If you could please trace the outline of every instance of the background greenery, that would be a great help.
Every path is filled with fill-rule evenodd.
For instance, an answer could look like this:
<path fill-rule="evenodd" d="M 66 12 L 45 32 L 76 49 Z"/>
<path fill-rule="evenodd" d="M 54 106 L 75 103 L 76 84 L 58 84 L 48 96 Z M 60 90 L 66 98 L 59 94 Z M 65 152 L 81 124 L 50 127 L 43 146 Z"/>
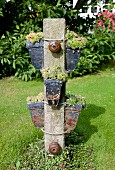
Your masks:
<path fill-rule="evenodd" d="M 115 81 L 115 68 L 110 68 L 105 71 L 101 71 L 94 75 L 89 75 L 69 80 L 67 84 L 67 89 L 66 91 L 86 97 L 87 105 L 87 109 L 82 111 L 80 115 L 78 123 L 72 140 L 69 139 L 69 144 L 74 145 L 73 148 L 72 153 L 75 157 L 74 162 L 67 159 L 65 161 L 69 167 L 73 166 L 74 170 L 80 159 L 81 163 L 80 166 L 83 170 L 83 164 L 86 165 L 85 170 L 86 170 L 93 161 L 93 166 L 98 170 L 114 170 L 115 156 L 114 158 L 115 150 L 115 132 L 114 115 L 115 105 L 114 107 L 115 97 L 114 89 Z M 46 162 L 44 158 L 44 152 L 42 156 L 39 148 L 44 145 L 34 142 L 42 139 L 43 133 L 38 129 L 34 127 L 31 120 L 29 111 L 26 105 L 26 97 L 29 96 L 37 95 L 38 93 L 43 91 L 43 81 L 33 81 L 25 82 L 12 77 L 0 80 L 0 132 L 0 148 L 1 152 L 0 159 L 0 169 L 3 170 L 9 169 L 10 166 L 12 170 L 16 162 L 16 166 L 25 167 L 28 169 L 32 166 L 36 165 L 41 159 L 43 162 L 42 167 L 46 165 L 51 166 L 55 164 L 54 162 L 50 160 Z M 85 149 L 87 152 L 87 147 L 91 149 L 91 154 L 88 158 Z M 63 162 L 62 155 L 61 160 L 55 160 L 57 164 Z M 65 154 L 68 155 L 66 149 Z"/>
<path fill-rule="evenodd" d="M 91 35 L 87 34 L 88 29 L 90 28 L 92 29 L 94 25 L 94 19 L 90 19 L 88 16 L 86 19 L 81 18 L 78 16 L 79 12 L 79 8 L 82 8 L 83 4 L 80 5 L 73 9 L 72 6 L 72 0 L 71 0 L 69 4 L 68 0 L 49 1 L 49 0 L 40 1 L 34 0 L 26 0 L 28 1 L 20 0 L 21 1 L 12 0 L 8 2 L 2 0 L 0 3 L 1 14 L 0 19 L 0 26 L 1 24 L 0 33 L 1 38 L 0 41 L 0 78 L 7 76 L 14 75 L 23 80 L 29 80 L 40 77 L 41 75 L 39 71 L 36 71 L 31 63 L 29 55 L 27 50 L 25 46 L 25 36 L 31 31 L 36 31 L 34 32 L 42 31 L 43 27 L 43 18 L 65 18 L 67 26 L 69 29 L 74 31 L 87 37 L 89 43 L 82 53 L 78 66 L 74 72 L 69 75 L 72 77 L 78 75 L 82 75 L 97 70 L 99 66 L 101 66 L 103 62 L 106 63 L 110 60 L 115 59 L 115 33 L 109 33 L 111 32 L 101 30 L 97 31 L 97 30 Z M 94 4 L 95 0 L 91 3 Z M 85 2 L 87 1 L 82 1 Z"/>
<path fill-rule="evenodd" d="M 34 165 L 38 160 L 39 153 L 35 158 L 36 146 L 39 151 L 38 144 L 34 143 L 38 138 L 43 139 L 43 133 L 38 129 L 33 126 L 29 115 L 29 111 L 26 107 L 26 97 L 29 95 L 37 95 L 36 92 L 38 93 L 43 91 L 43 82 L 35 80 L 27 83 L 12 77 L 4 79 L 3 77 L 14 75 L 23 80 L 30 80 L 34 78 L 42 77 L 39 71 L 36 71 L 31 63 L 27 49 L 25 47 L 25 36 L 31 31 L 36 31 L 34 32 L 42 31 L 43 26 L 42 25 L 43 19 L 48 17 L 53 18 L 63 17 L 66 19 L 67 25 L 70 29 L 86 36 L 89 42 L 87 46 L 82 52 L 80 61 L 77 67 L 73 73 L 70 73 L 70 77 L 74 77 L 95 71 L 104 64 L 106 65 L 110 60 L 112 65 L 114 64 L 113 59 L 115 59 L 115 34 L 102 29 L 94 31 L 92 35 L 87 34 L 88 29 L 93 27 L 93 20 L 88 17 L 84 20 L 78 16 L 79 8 L 72 9 L 72 0 L 69 5 L 68 0 L 57 0 L 59 1 L 49 0 L 40 1 L 34 0 L 21 1 L 12 0 L 9 2 L 2 0 L 0 2 L 0 47 L 0 78 L 3 78 L 0 82 L 0 132 L 0 148 L 1 152 L 0 159 L 0 169 L 4 170 L 8 169 L 13 170 L 16 166 L 16 169 L 27 165 L 27 160 L 30 160 L 30 166 Z M 113 156 L 115 151 L 114 118 L 114 107 L 115 95 L 114 91 L 115 77 L 115 70 L 111 69 L 94 75 L 89 75 L 69 80 L 67 86 L 67 91 L 85 96 L 89 107 L 81 113 L 77 127 L 75 131 L 77 135 L 76 139 L 74 135 L 75 141 L 79 141 L 75 146 L 75 153 L 72 149 L 72 154 L 76 153 L 74 162 L 66 160 L 69 166 L 75 169 L 77 163 L 80 159 L 82 170 L 83 170 L 83 164 L 87 166 L 86 162 L 89 161 L 88 165 L 93 161 L 95 169 L 102 170 L 113 170 L 114 168 L 115 157 Z M 88 160 L 86 160 L 87 156 L 84 151 L 87 147 L 90 148 L 94 155 L 94 160 L 92 155 Z M 48 160 L 47 166 L 52 166 L 54 162 Z M 43 155 L 41 159 L 43 160 L 43 167 L 46 163 Z M 28 150 L 29 147 L 29 157 L 25 157 Z M 73 145 L 74 140 L 70 140 Z M 79 147 L 78 151 L 76 147 Z M 66 150 L 64 154 L 67 154 Z M 59 163 L 59 160 L 55 160 Z"/>

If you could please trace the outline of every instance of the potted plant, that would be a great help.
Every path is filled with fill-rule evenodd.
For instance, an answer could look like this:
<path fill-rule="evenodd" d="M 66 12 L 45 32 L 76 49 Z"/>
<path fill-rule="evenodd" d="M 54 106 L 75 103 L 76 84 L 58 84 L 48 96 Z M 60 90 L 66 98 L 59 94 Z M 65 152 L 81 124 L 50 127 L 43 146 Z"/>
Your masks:
<path fill-rule="evenodd" d="M 84 37 L 80 36 L 74 32 L 69 30 L 68 29 L 65 36 L 66 40 L 66 62 L 65 60 L 66 66 L 66 70 L 69 71 L 74 70 L 76 67 L 80 57 L 80 51 L 85 47 L 87 43 L 87 39 Z M 44 41 L 43 36 L 43 32 L 37 32 L 39 33 L 31 32 L 26 36 L 27 43 L 26 41 L 26 47 L 29 51 L 29 52 L 31 59 L 32 63 L 37 70 L 41 69 L 42 68 L 44 64 L 43 65 L 44 53 L 44 45 L 43 47 Z"/>
<path fill-rule="evenodd" d="M 78 121 L 79 115 L 82 109 L 86 107 L 86 103 L 85 98 L 77 95 L 72 94 L 68 93 L 70 94 L 67 94 L 66 98 L 65 109 L 65 129 L 68 133 L 72 130 L 74 130 L 76 126 Z"/>
<path fill-rule="evenodd" d="M 28 96 L 26 100 L 27 102 L 27 106 L 30 111 L 31 116 L 32 120 L 33 123 L 35 127 L 39 127 L 40 128 L 44 127 L 44 101 L 43 103 L 44 99 L 44 94 L 42 93 L 40 93 L 36 96 Z"/>
<path fill-rule="evenodd" d="M 64 82 L 67 81 L 67 75 L 62 68 L 58 65 L 54 65 L 53 67 L 47 68 L 42 68 L 41 72 L 44 79 L 44 83 L 46 87 L 46 96 L 49 104 L 51 104 L 58 105 L 61 93 L 61 89 Z"/>
<path fill-rule="evenodd" d="M 80 36 L 74 32 L 73 31 L 67 30 L 66 34 L 65 38 L 66 36 L 66 70 L 69 71 L 74 70 L 76 67 L 80 57 L 80 53 L 82 49 L 86 46 L 87 42 L 87 39 L 84 37 Z"/>
<path fill-rule="evenodd" d="M 41 69 L 43 66 L 44 51 L 43 46 L 44 41 L 43 40 L 43 33 L 41 32 L 36 32 L 38 33 L 32 32 L 30 32 L 26 37 L 27 42 L 26 43 L 26 47 L 29 51 L 29 54 L 31 58 L 31 61 L 35 68 L 37 70 Z"/>

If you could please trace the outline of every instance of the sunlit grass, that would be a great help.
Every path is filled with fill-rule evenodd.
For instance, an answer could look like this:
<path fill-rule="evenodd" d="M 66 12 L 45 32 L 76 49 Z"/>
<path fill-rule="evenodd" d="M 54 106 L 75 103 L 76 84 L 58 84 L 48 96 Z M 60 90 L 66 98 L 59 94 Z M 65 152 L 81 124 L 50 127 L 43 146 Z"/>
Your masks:
<path fill-rule="evenodd" d="M 86 145 L 93 145 L 94 151 L 95 149 L 96 159 L 96 166 L 98 170 L 104 170 L 106 169 L 111 170 L 115 169 L 115 70 L 106 70 L 108 71 L 98 73 L 98 74 L 90 76 L 90 75 L 80 78 L 74 79 L 69 81 L 67 88 L 69 90 L 73 91 L 74 93 L 78 93 L 86 97 L 88 106 L 87 105 L 87 110 L 85 110 L 81 113 L 78 124 L 76 130 L 84 136 L 85 138 Z M 72 87 L 71 89 L 71 85 L 72 83 Z"/>
<path fill-rule="evenodd" d="M 97 170 L 113 170 L 115 163 L 115 72 L 112 68 L 112 70 L 107 70 L 99 73 L 95 75 L 88 75 L 83 77 L 77 78 L 72 79 L 68 81 L 66 87 L 67 91 L 71 91 L 72 93 L 79 94 L 86 97 L 87 105 L 87 109 L 83 111 L 80 115 L 79 119 L 78 124 L 75 130 L 84 137 L 84 143 L 87 147 L 88 145 L 93 146 L 95 155 L 95 164 Z M 18 160 L 18 157 L 22 156 L 28 145 L 37 138 L 42 138 L 43 135 L 41 131 L 33 126 L 30 118 L 29 111 L 26 106 L 26 97 L 30 95 L 37 95 L 38 93 L 43 91 L 43 81 L 38 81 L 24 82 L 11 77 L 1 80 L 0 81 L 0 135 L 1 133 L 0 140 L 0 148 L 1 152 L 0 157 L 0 169 L 5 170 L 16 160 Z"/>
<path fill-rule="evenodd" d="M 1 80 L 0 83 L 0 134 L 1 134 L 0 141 L 0 147 L 1 153 L 0 157 L 1 168 L 3 169 L 7 169 L 9 165 L 23 153 L 28 144 L 38 137 L 41 138 L 42 134 L 40 130 L 35 128 L 31 122 L 29 112 L 26 106 L 26 97 L 29 95 L 36 95 L 40 92 L 43 91 L 43 84 L 44 83 L 35 81 L 29 82 L 25 82 L 21 81 L 11 78 L 6 78 L 8 79 Z"/>

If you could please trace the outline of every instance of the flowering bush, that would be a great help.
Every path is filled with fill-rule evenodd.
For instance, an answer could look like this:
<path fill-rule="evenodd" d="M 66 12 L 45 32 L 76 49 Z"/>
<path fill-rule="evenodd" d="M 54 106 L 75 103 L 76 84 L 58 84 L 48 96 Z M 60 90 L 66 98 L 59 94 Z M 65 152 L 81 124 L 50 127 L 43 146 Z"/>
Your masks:
<path fill-rule="evenodd" d="M 107 10 L 106 10 L 103 12 L 98 14 L 98 18 L 99 17 L 97 21 L 98 28 L 99 27 L 100 27 L 104 29 L 105 28 L 106 30 L 106 28 L 111 31 L 114 32 L 115 32 L 115 13 L 111 12 Z"/>

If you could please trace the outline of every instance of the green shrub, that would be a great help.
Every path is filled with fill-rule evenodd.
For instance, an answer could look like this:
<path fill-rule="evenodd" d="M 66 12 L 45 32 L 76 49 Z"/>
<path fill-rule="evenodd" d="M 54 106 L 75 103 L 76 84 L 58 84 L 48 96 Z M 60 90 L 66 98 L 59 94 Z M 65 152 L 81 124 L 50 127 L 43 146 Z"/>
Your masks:
<path fill-rule="evenodd" d="M 82 75 L 88 73 L 90 73 L 96 70 L 104 64 L 102 63 L 109 63 L 107 62 L 111 60 L 115 60 L 115 41 L 114 22 L 114 18 L 115 13 L 110 12 L 107 10 L 97 16 L 96 23 L 94 26 L 94 33 L 90 36 L 87 37 L 88 41 L 88 43 L 87 47 L 85 47 L 81 54 L 80 63 L 79 61 L 78 66 L 76 69 L 73 74 L 69 74 L 72 76 L 75 76 L 79 74 Z"/>
<path fill-rule="evenodd" d="M 12 35 L 11 34 L 7 32 L 7 36 L 2 36 L 1 41 L 0 39 L 1 46 L 0 53 L 1 57 L 0 60 L 1 64 L 0 77 L 8 76 L 14 74 L 19 78 L 23 80 L 30 80 L 36 77 L 36 78 L 41 76 L 41 73 L 38 71 L 36 71 L 31 63 L 29 54 L 25 46 L 25 42 L 26 42 L 24 34 L 19 33 L 17 29 L 17 33 L 16 33 Z M 111 32 L 105 31 L 100 28 L 99 30 L 94 32 L 94 34 L 90 35 L 87 36 L 88 42 L 87 46 L 83 49 L 81 55 L 80 60 L 78 64 L 78 66 L 73 73 L 70 73 L 70 77 L 75 77 L 73 76 L 81 75 L 94 72 L 95 71 L 104 63 L 106 63 L 111 60 L 115 60 L 115 34 Z"/>
<path fill-rule="evenodd" d="M 72 77 L 73 77 L 77 75 L 81 75 L 94 72 L 94 71 L 98 70 L 99 67 L 104 63 L 106 63 L 111 60 L 115 60 L 115 34 L 107 31 L 105 31 L 100 28 L 99 30 L 94 32 L 95 33 L 87 37 L 88 41 L 88 45 L 84 48 L 81 54 L 81 57 L 77 67 L 74 72 L 69 75 Z"/>
<path fill-rule="evenodd" d="M 66 18 L 66 24 L 69 29 L 82 34 L 87 32 L 89 28 L 93 26 L 93 19 L 88 18 L 83 19 L 78 16 L 79 11 L 76 9 L 72 9 L 72 1 L 68 4 L 68 0 L 60 1 L 61 0 L 55 1 L 35 1 L 29 0 L 24 2 L 22 1 L 10 1 L 5 3 L 2 9 L 2 15 L 0 22 L 2 23 L 2 27 L 1 29 L 4 34 L 1 38 L 0 43 L 1 47 L 0 48 L 0 78 L 7 76 L 14 75 L 23 80 L 30 80 L 41 75 L 39 71 L 36 71 L 31 63 L 28 51 L 25 47 L 25 39 L 26 35 L 32 31 L 37 32 L 42 31 L 43 23 L 44 18 Z M 70 76 L 82 75 L 97 70 L 100 65 L 104 62 L 106 62 L 109 60 L 115 59 L 115 36 L 114 34 L 100 28 L 92 35 L 87 37 L 88 41 L 88 45 L 84 49 L 81 54 L 81 57 L 77 67 L 73 73 L 70 73 Z M 6 22 L 3 21 L 7 21 L 7 24 L 8 25 L 4 25 Z M 9 32 L 4 32 L 9 29 Z M 31 7 L 31 10 L 28 8 Z"/>
<path fill-rule="evenodd" d="M 5 76 L 7 76 L 14 75 L 23 80 L 31 80 L 33 76 L 34 77 L 38 77 L 41 75 L 39 71 L 36 71 L 30 61 L 30 57 L 26 48 L 26 41 L 25 39 L 26 31 L 29 31 L 23 28 L 25 27 L 22 24 L 19 28 L 19 26 L 16 26 L 16 30 L 14 32 L 16 33 L 12 34 L 8 32 L 7 31 L 5 36 L 4 34 L 1 38 L 0 42 L 1 46 L 0 53 L 1 57 L 0 58 L 0 64 L 2 68 L 0 71 L 0 76 L 1 78 Z M 31 26 L 30 29 L 31 31 Z"/>

